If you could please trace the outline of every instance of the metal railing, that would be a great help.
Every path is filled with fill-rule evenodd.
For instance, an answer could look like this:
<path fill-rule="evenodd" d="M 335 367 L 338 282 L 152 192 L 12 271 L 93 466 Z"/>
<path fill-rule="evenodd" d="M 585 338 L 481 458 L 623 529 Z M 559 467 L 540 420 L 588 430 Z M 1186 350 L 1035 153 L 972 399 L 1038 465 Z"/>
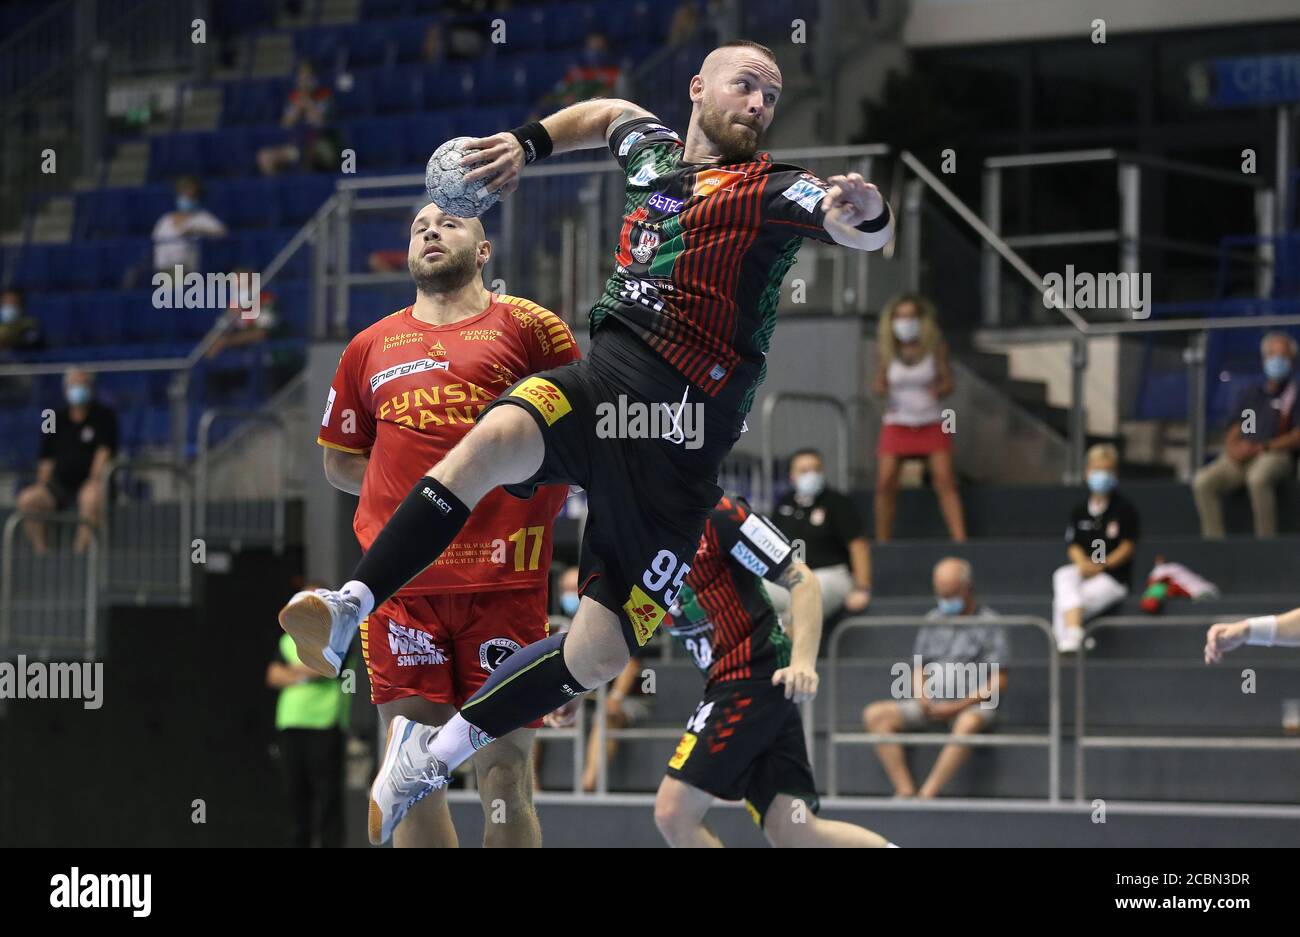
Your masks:
<path fill-rule="evenodd" d="M 156 460 L 111 461 L 102 479 L 105 543 L 102 553 L 102 594 L 110 600 L 140 604 L 166 602 L 188 605 L 191 598 L 193 562 L 192 558 L 193 484 L 187 469 L 174 463 Z"/>
<path fill-rule="evenodd" d="M 1069 456 L 1063 482 L 1074 485 L 1082 480 L 1086 434 L 1085 383 L 1089 341 L 1097 337 L 1163 333 L 1188 333 L 1191 337 L 1186 358 L 1189 368 L 1189 417 L 1191 421 L 1189 476 L 1204 462 L 1205 437 L 1204 370 L 1206 333 L 1217 330 L 1254 329 L 1300 325 L 1300 315 L 1267 315 L 1244 318 L 1199 318 L 1097 322 L 1089 322 L 1046 286 L 1043 278 L 995 229 L 998 219 L 987 204 L 994 226 L 988 223 L 957 197 L 941 179 L 907 150 L 900 153 L 901 164 L 914 175 L 904 194 L 904 219 L 901 225 L 907 252 L 914 257 L 913 267 L 918 266 L 922 189 L 931 191 L 982 239 L 987 264 L 996 265 L 999 258 L 1011 266 L 1035 297 L 1041 298 L 1046 308 L 1055 310 L 1069 327 L 1064 335 L 1041 327 L 998 334 L 1006 341 L 1030 343 L 1067 340 L 1070 344 Z M 1064 155 L 1091 160 L 1102 158 L 1112 150 Z M 1123 270 L 1137 270 L 1137 260 L 1125 259 Z M 1040 154 L 1016 160 L 1050 159 L 1054 154 Z"/>
<path fill-rule="evenodd" d="M 97 636 L 99 549 L 99 533 L 74 513 L 39 514 L 16 511 L 5 521 L 0 549 L 0 652 L 31 651 L 46 657 L 72 652 L 87 658 L 93 655 Z M 16 534 L 21 525 L 28 522 L 56 527 L 55 548 L 42 555 L 20 545 Z M 83 553 L 74 553 L 68 542 L 84 527 L 89 527 L 89 541 Z"/>
<path fill-rule="evenodd" d="M 1090 639 L 1096 632 L 1109 628 L 1207 628 L 1215 623 L 1241 620 L 1248 615 L 1223 614 L 1212 616 L 1172 616 L 1157 618 L 1138 616 L 1115 616 L 1096 619 L 1085 626 L 1085 640 L 1076 656 L 1075 667 L 1075 764 L 1074 799 L 1078 802 L 1086 799 L 1086 754 L 1089 750 L 1118 749 L 1150 750 L 1156 749 L 1300 751 L 1300 737 L 1288 738 L 1249 737 L 1237 735 L 1191 736 L 1157 735 L 1089 736 L 1087 732 L 1086 696 L 1087 649 Z M 1186 662 L 1187 669 L 1199 669 L 1205 667 L 1201 660 L 1193 658 Z"/>
<path fill-rule="evenodd" d="M 288 426 L 279 414 L 266 411 L 231 408 L 208 408 L 199 419 L 195 467 L 195 535 L 209 543 L 222 543 L 237 551 L 246 545 L 270 545 L 278 555 L 284 549 L 286 534 Z M 252 475 L 245 469 L 233 483 L 222 486 L 232 490 L 225 498 L 212 498 L 212 465 L 211 428 L 221 417 L 242 417 L 246 423 L 267 423 L 273 428 L 270 469 Z M 255 489 L 251 496 L 244 495 L 250 487 Z"/>
<path fill-rule="evenodd" d="M 1060 798 L 1061 715 L 1060 708 L 1060 670 L 1059 657 L 1050 624 L 1044 619 L 1036 616 L 999 616 L 995 619 L 973 616 L 944 617 L 943 626 L 1032 627 L 1045 633 L 1049 652 L 1047 662 L 1049 678 L 1047 734 L 1011 733 L 960 735 L 949 733 L 897 733 L 841 732 L 836 730 L 838 716 L 840 647 L 846 634 L 861 630 L 888 627 L 927 627 L 936 625 L 935 621 L 922 616 L 874 617 L 857 616 L 841 622 L 830 639 L 827 660 L 827 705 L 828 709 L 827 748 L 828 796 L 839 796 L 837 746 L 846 744 L 861 745 L 879 744 L 944 745 L 952 743 L 985 747 L 1042 747 L 1047 749 L 1048 774 L 1047 779 L 1048 799 L 1056 803 Z"/>

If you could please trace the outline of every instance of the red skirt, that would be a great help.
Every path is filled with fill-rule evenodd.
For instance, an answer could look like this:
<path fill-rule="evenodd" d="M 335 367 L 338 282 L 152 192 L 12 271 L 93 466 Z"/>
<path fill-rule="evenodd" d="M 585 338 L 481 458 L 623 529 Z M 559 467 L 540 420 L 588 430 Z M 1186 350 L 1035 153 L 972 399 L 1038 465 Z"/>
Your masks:
<path fill-rule="evenodd" d="M 878 440 L 877 453 L 903 457 L 927 456 L 936 452 L 950 452 L 952 448 L 951 434 L 943 432 L 941 422 L 935 422 L 914 427 L 900 424 L 884 424 Z"/>

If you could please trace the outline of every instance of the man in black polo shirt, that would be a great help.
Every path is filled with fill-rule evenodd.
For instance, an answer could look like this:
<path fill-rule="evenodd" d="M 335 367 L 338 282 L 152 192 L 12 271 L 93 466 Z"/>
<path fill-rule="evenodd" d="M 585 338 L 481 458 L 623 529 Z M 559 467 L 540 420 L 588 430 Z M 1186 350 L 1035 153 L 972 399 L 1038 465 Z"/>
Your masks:
<path fill-rule="evenodd" d="M 85 371 L 71 370 L 64 375 L 65 404 L 43 419 L 36 483 L 21 491 L 16 502 L 19 510 L 34 515 L 68 511 L 75 504 L 83 523 L 78 529 L 73 548 L 80 553 L 89 547 L 93 528 L 98 526 L 101 512 L 101 478 L 117 447 L 118 433 L 117 417 L 113 410 L 94 399 L 93 375 Z M 44 524 L 37 516 L 24 521 L 24 529 L 35 551 L 41 555 L 48 551 Z"/>
<path fill-rule="evenodd" d="M 822 455 L 817 449 L 806 448 L 793 453 L 789 465 L 789 476 L 792 487 L 778 502 L 773 520 L 790 541 L 802 541 L 805 546 L 805 561 L 819 581 L 822 590 L 824 614 L 828 619 L 843 611 L 853 614 L 863 611 L 870 601 L 871 577 L 869 548 L 856 507 L 848 496 L 826 487 Z M 781 587 L 770 587 L 774 601 L 781 610 L 789 603 Z"/>
<path fill-rule="evenodd" d="M 1198 470 L 1192 483 L 1204 538 L 1220 539 L 1225 533 L 1221 500 L 1224 493 L 1244 487 L 1249 491 L 1256 537 L 1274 537 L 1277 532 L 1276 486 L 1295 474 L 1295 453 L 1300 447 L 1300 429 L 1296 404 L 1300 389 L 1295 372 L 1297 343 L 1290 335 L 1280 332 L 1266 334 L 1261 344 L 1261 356 L 1266 379 L 1247 388 L 1231 412 L 1224 450 L 1216 460 Z"/>

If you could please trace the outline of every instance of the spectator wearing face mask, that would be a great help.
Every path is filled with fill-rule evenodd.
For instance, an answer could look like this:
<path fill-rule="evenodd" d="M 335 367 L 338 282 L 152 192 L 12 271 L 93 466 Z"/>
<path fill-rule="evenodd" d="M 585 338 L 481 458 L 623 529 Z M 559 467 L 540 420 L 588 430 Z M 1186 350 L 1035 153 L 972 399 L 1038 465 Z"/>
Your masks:
<path fill-rule="evenodd" d="M 933 623 L 918 631 L 910 663 L 910 689 L 902 698 L 872 702 L 862 711 L 865 730 L 878 734 L 913 733 L 944 729 L 958 736 L 988 731 L 994 723 L 1007 678 L 1008 645 L 1005 628 L 990 624 L 969 625 L 945 624 L 944 619 L 954 616 L 976 616 L 996 621 L 998 614 L 976 602 L 971 565 L 964 559 L 949 557 L 935 565 L 932 580 L 937 606 L 925 617 Z M 969 756 L 971 746 L 954 742 L 945 745 L 920 790 L 916 788 L 901 745 L 889 743 L 878 744 L 875 750 L 898 797 L 935 798 Z M 952 685 L 974 687 L 971 693 L 950 699 L 927 693 L 925 670 L 929 664 L 938 667 L 940 674 L 957 667 L 975 679 Z M 948 687 L 947 682 L 931 681 L 931 685 Z"/>
<path fill-rule="evenodd" d="M 1296 450 L 1300 448 L 1300 433 L 1296 409 L 1298 385 L 1295 369 L 1297 346 L 1296 340 L 1286 333 L 1274 332 L 1265 336 L 1261 344 L 1264 380 L 1246 389 L 1232 410 L 1223 452 L 1211 463 L 1198 470 L 1192 483 L 1203 536 L 1218 539 L 1225 535 L 1221 498 L 1225 493 L 1245 487 L 1249 493 L 1256 537 L 1272 537 L 1277 535 L 1276 487 L 1280 482 L 1294 475 Z"/>
<path fill-rule="evenodd" d="M 875 505 L 876 541 L 883 543 L 891 539 L 903 459 L 924 457 L 948 532 L 953 540 L 960 543 L 967 538 L 952 456 L 952 434 L 945 431 L 940 400 L 952 393 L 953 385 L 947 347 L 938 325 L 935 309 L 929 299 L 917 294 L 903 294 L 890 300 L 881 313 L 877 341 L 879 360 L 872 391 L 887 401 L 877 449 L 878 460 Z"/>
<path fill-rule="evenodd" d="M 828 619 L 842 611 L 852 614 L 862 612 L 871 600 L 871 570 L 868 540 L 863 533 L 859 512 L 850 497 L 826 486 L 823 457 L 817 449 L 807 448 L 793 453 L 789 465 L 790 489 L 778 502 L 773 519 L 778 528 L 792 541 L 802 541 L 805 551 L 804 561 L 812 570 L 821 585 L 824 616 Z M 778 585 L 765 584 L 779 611 L 788 606 L 788 592 Z"/>
<path fill-rule="evenodd" d="M 1056 570 L 1053 576 L 1053 627 L 1060 652 L 1077 652 L 1083 638 L 1083 623 L 1125 599 L 1131 585 L 1133 559 L 1140 534 L 1138 513 L 1133 505 L 1117 489 L 1118 452 L 1113 445 L 1100 444 L 1088 449 L 1086 478 L 1089 495 L 1073 509 L 1066 532 L 1067 552 L 1070 562 Z"/>
<path fill-rule="evenodd" d="M 224 237 L 227 232 L 225 225 L 200 205 L 201 190 L 198 180 L 192 176 L 183 176 L 175 185 L 176 199 L 174 210 L 163 214 L 157 221 L 152 232 L 153 250 L 153 267 L 156 272 L 172 274 L 178 265 L 185 271 L 199 270 L 199 253 L 198 238 L 203 237 Z"/>
<path fill-rule="evenodd" d="M 54 411 L 52 431 L 42 433 L 36 482 L 19 493 L 16 504 L 19 510 L 33 516 L 24 520 L 24 530 L 36 553 L 45 554 L 48 550 L 45 526 L 39 515 L 70 510 L 75 505 L 83 523 L 78 529 L 74 543 L 77 553 L 86 550 L 91 542 L 92 532 L 100 523 L 102 477 L 117 447 L 118 423 L 115 411 L 94 399 L 93 375 L 85 371 L 69 370 L 64 379 L 66 406 Z"/>
<path fill-rule="evenodd" d="M 41 334 L 39 322 L 25 313 L 23 293 L 16 289 L 5 289 L 0 294 L 0 351 L 17 350 L 31 350 L 41 346 Z"/>

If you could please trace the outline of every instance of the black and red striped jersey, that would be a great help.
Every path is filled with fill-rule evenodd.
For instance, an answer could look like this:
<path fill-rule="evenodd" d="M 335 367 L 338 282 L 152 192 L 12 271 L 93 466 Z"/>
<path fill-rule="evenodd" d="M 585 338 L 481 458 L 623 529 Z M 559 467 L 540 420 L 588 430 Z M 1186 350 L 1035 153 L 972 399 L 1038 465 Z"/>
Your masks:
<path fill-rule="evenodd" d="M 672 610 L 669 633 L 682 642 L 709 682 L 764 678 L 790 663 L 790 642 L 771 603 L 762 580 L 779 582 L 793 559 L 792 545 L 770 520 L 752 511 L 743 498 L 724 496 L 711 512 L 685 584 Z"/>
<path fill-rule="evenodd" d="M 677 134 L 651 117 L 630 120 L 615 128 L 608 145 L 626 175 L 625 211 L 616 251 L 616 267 L 590 314 L 593 335 L 608 315 L 627 323 L 652 349 L 706 394 L 735 409 L 741 418 L 749 409 L 765 371 L 765 356 L 774 329 L 781 284 L 805 237 L 832 243 L 819 206 L 829 185 L 798 166 L 773 162 L 767 153 L 757 153 L 751 161 L 727 164 L 682 162 L 684 147 Z"/>

